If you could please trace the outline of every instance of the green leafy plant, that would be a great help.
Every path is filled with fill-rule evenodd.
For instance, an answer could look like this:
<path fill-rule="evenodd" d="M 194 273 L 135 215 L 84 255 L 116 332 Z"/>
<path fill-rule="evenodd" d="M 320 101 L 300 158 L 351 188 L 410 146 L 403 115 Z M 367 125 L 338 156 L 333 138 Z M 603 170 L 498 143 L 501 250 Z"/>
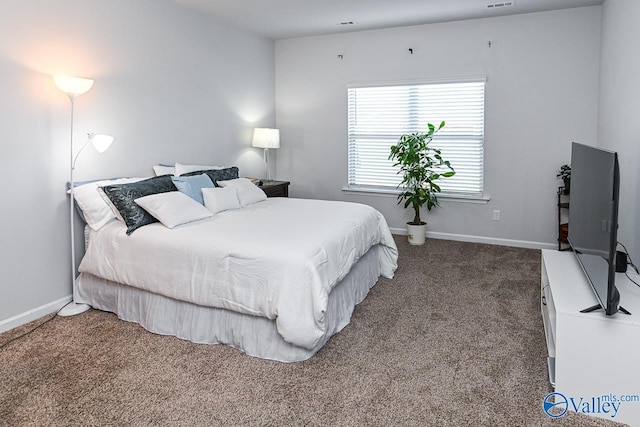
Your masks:
<path fill-rule="evenodd" d="M 556 176 L 564 180 L 570 179 L 571 175 L 571 169 L 570 165 L 565 164 L 560 167 L 560 168 Z"/>
<path fill-rule="evenodd" d="M 565 164 L 560 167 L 560 168 L 556 176 L 562 179 L 563 181 L 564 187 L 563 191 L 566 195 L 570 194 L 571 171 L 571 169 L 570 165 Z"/>
<path fill-rule="evenodd" d="M 402 183 L 397 187 L 402 190 L 398 197 L 398 204 L 404 201 L 404 208 L 413 207 L 415 214 L 414 220 L 408 224 L 417 225 L 425 224 L 420 217 L 420 208 L 425 205 L 429 211 L 434 207 L 440 205 L 436 195 L 442 190 L 436 182 L 440 179 L 454 176 L 455 172 L 450 163 L 442 158 L 440 150 L 429 145 L 433 138 L 434 134 L 446 125 L 443 120 L 437 128 L 429 122 L 427 133 L 419 132 L 402 135 L 396 145 L 391 146 L 389 158 L 395 161 L 394 166 L 400 166 L 399 174 L 403 175 Z"/>

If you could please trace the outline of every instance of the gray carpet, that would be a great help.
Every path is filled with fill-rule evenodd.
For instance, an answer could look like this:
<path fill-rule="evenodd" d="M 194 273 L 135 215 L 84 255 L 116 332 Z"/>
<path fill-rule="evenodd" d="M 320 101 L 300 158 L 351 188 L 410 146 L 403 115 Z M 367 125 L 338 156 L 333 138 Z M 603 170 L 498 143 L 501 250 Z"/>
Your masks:
<path fill-rule="evenodd" d="M 581 426 L 608 426 L 616 423 L 571 413 L 553 422 L 542 410 L 542 399 L 551 389 L 547 379 L 546 346 L 539 307 L 540 251 L 430 239 L 424 247 L 410 247 L 402 236 L 396 236 L 400 252 L 399 268 L 393 280 L 381 279 L 364 302 L 357 307 L 350 324 L 309 361 L 287 364 L 255 359 L 226 346 L 199 345 L 173 338 L 151 334 L 137 325 L 118 320 L 115 315 L 94 310 L 69 318 L 57 317 L 29 335 L 0 348 L 0 426 L 37 425 L 203 425 L 452 426 L 531 426 L 542 425 Z M 33 326 L 37 322 L 0 335 L 0 345 Z"/>

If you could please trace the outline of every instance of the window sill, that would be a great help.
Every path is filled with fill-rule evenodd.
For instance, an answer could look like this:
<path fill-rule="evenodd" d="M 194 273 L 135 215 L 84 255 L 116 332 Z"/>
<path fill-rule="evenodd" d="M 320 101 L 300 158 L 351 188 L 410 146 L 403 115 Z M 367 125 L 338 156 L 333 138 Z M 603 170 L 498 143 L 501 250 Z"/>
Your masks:
<path fill-rule="evenodd" d="M 397 196 L 400 192 L 400 190 L 392 190 L 376 188 L 353 188 L 345 187 L 341 190 L 348 194 L 357 195 L 361 195 L 383 197 L 390 197 L 397 198 Z M 490 196 L 486 195 L 475 197 L 470 196 L 468 197 L 456 195 L 448 195 L 444 193 L 439 195 L 438 196 L 438 200 L 444 202 L 470 203 L 483 204 L 487 204 L 490 200 Z"/>

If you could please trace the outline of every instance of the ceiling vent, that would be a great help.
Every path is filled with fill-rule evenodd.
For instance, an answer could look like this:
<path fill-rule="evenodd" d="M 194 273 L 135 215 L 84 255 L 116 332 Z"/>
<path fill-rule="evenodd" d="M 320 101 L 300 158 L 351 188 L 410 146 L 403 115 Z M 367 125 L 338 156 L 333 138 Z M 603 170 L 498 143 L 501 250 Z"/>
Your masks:
<path fill-rule="evenodd" d="M 515 1 L 502 1 L 504 2 L 500 2 L 488 4 L 486 6 L 487 9 L 498 9 L 507 7 L 511 7 L 515 5 Z"/>

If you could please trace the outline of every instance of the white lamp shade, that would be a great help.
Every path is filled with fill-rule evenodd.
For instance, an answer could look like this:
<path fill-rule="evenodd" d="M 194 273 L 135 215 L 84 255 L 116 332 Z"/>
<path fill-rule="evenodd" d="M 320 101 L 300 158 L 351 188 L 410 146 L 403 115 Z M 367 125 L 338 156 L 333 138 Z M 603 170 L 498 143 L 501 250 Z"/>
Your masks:
<path fill-rule="evenodd" d="M 255 128 L 253 136 L 252 145 L 253 147 L 264 148 L 279 148 L 280 144 L 279 129 L 263 128 Z"/>
<path fill-rule="evenodd" d="M 114 139 L 112 136 L 103 134 L 91 134 L 89 137 L 94 147 L 99 153 L 103 153 L 109 148 L 112 143 Z"/>
<path fill-rule="evenodd" d="M 75 96 L 83 94 L 90 90 L 94 82 L 93 80 L 81 78 L 64 76 L 54 76 L 54 81 L 57 87 L 63 92 L 70 96 Z"/>

